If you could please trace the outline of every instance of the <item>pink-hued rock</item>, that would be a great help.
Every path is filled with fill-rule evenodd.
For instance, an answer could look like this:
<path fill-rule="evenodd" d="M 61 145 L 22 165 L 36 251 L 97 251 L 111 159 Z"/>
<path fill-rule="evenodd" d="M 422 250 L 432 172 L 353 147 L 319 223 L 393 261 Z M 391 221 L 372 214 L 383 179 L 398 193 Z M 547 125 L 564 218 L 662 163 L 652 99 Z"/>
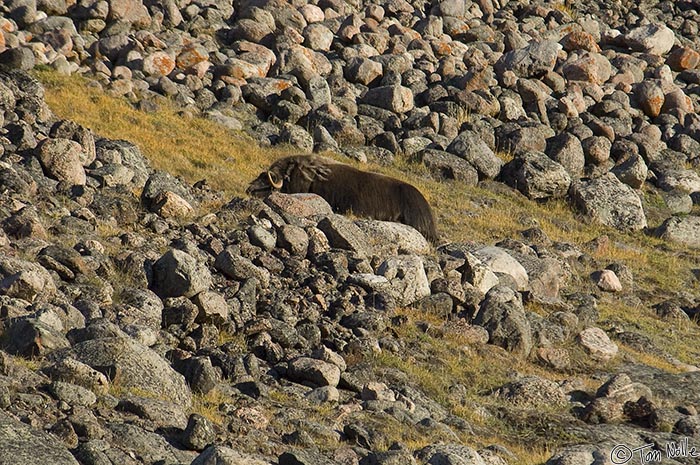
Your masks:
<path fill-rule="evenodd" d="M 143 72 L 148 75 L 155 76 L 165 76 L 171 73 L 175 68 L 175 60 L 167 52 L 155 52 L 145 57 L 143 61 Z"/>

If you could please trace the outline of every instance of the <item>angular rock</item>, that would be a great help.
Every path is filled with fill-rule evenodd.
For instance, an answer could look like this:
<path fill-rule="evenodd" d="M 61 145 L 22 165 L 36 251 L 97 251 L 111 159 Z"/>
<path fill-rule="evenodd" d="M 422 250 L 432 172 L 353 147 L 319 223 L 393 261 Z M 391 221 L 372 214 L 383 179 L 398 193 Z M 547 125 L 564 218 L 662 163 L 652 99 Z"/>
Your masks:
<path fill-rule="evenodd" d="M 573 182 L 570 197 L 575 206 L 591 218 L 604 224 L 622 230 L 630 230 L 635 231 L 647 227 L 646 219 L 639 196 L 628 186 L 619 181 L 612 172 L 590 181 Z"/>
<path fill-rule="evenodd" d="M 578 336 L 578 341 L 588 353 L 594 361 L 605 362 L 612 360 L 618 353 L 618 345 L 611 341 L 607 335 L 602 329 L 595 327 L 591 327 L 580 332 Z"/>
<path fill-rule="evenodd" d="M 528 274 L 524 267 L 506 251 L 500 247 L 488 246 L 474 251 L 473 255 L 489 268 L 495 273 L 501 273 L 509 275 L 517 286 L 519 291 L 527 290 L 529 287 L 529 279 Z"/>
<path fill-rule="evenodd" d="M 400 85 L 391 85 L 373 88 L 367 91 L 363 98 L 363 102 L 372 105 L 400 114 L 410 111 L 414 106 L 414 100 L 412 91 L 408 88 Z"/>
<path fill-rule="evenodd" d="M 189 418 L 187 425 L 181 437 L 181 441 L 188 449 L 201 451 L 214 442 L 216 438 L 216 431 L 212 422 L 201 415 L 196 414 L 192 414 Z"/>
<path fill-rule="evenodd" d="M 477 133 L 467 130 L 461 132 L 450 144 L 446 150 L 464 159 L 476 168 L 482 178 L 493 179 L 498 175 L 503 165 L 503 161 L 495 155 L 491 149 Z"/>
<path fill-rule="evenodd" d="M 383 75 L 383 68 L 382 64 L 368 58 L 356 57 L 349 60 L 348 63 L 344 69 L 345 78 L 350 82 L 368 85 Z"/>
<path fill-rule="evenodd" d="M 505 72 L 510 71 L 519 77 L 530 78 L 537 78 L 542 76 L 548 72 L 552 71 L 556 63 L 558 53 L 563 47 L 555 41 L 543 40 L 541 41 L 532 41 L 526 47 L 519 49 L 510 51 L 504 54 L 499 58 L 494 67 L 499 76 L 503 76 Z"/>
<path fill-rule="evenodd" d="M 612 74 L 612 67 L 608 59 L 604 56 L 598 53 L 587 52 L 574 60 L 569 60 L 563 65 L 562 72 L 564 77 L 570 81 L 584 81 L 599 85 L 608 81 Z"/>
<path fill-rule="evenodd" d="M 571 183 L 571 178 L 563 166 L 551 159 L 541 152 L 525 152 L 518 155 L 502 168 L 501 177 L 505 183 L 518 190 L 530 199 L 559 198 L 565 196 Z"/>
<path fill-rule="evenodd" d="M 200 263 L 193 257 L 185 252 L 172 248 L 156 261 L 153 266 L 153 277 L 152 290 L 162 298 L 180 296 L 191 297 L 209 288 L 212 280 L 210 272 L 205 265 Z"/>
<path fill-rule="evenodd" d="M 164 218 L 170 218 L 183 219 L 191 216 L 194 212 L 193 207 L 184 199 L 174 192 L 168 191 L 163 191 L 156 196 L 153 200 L 152 206 L 152 210 Z"/>
<path fill-rule="evenodd" d="M 561 165 L 567 172 L 571 178 L 578 178 L 582 175 L 585 163 L 585 156 L 581 142 L 577 137 L 565 132 L 552 138 L 547 141 L 547 148 L 545 152 L 548 156 Z"/>
<path fill-rule="evenodd" d="M 521 297 L 517 292 L 507 287 L 498 285 L 489 291 L 478 312 L 474 319 L 474 324 L 485 327 L 490 335 L 489 343 L 503 347 L 509 351 L 522 356 L 527 356 L 533 348 L 533 341 L 531 328 L 524 311 Z"/>
<path fill-rule="evenodd" d="M 299 357 L 289 362 L 288 367 L 288 374 L 291 379 L 303 382 L 309 382 L 317 386 L 337 386 L 340 379 L 341 370 L 336 365 L 320 360 L 308 357 Z"/>
<path fill-rule="evenodd" d="M 390 289 L 398 304 L 402 306 L 407 306 L 429 295 L 430 295 L 430 286 L 425 271 L 422 259 L 414 255 L 399 255 L 401 256 L 392 257 L 383 262 L 377 269 L 377 274 L 384 277 L 392 284 Z"/>
<path fill-rule="evenodd" d="M 331 247 L 352 251 L 361 256 L 367 256 L 368 253 L 367 246 L 369 239 L 357 226 L 349 220 L 339 215 L 332 215 L 324 218 L 319 222 L 317 226 L 327 237 Z"/>
<path fill-rule="evenodd" d="M 254 264 L 247 258 L 241 256 L 235 248 L 229 247 L 219 254 L 215 260 L 214 267 L 232 279 L 243 281 L 254 277 L 264 287 L 269 286 L 270 276 L 269 271 Z"/>
<path fill-rule="evenodd" d="M 208 447 L 199 455 L 194 459 L 190 465 L 268 465 L 268 462 L 230 448 L 218 445 L 213 445 Z"/>
<path fill-rule="evenodd" d="M 623 183 L 635 189 L 640 189 L 648 177 L 648 167 L 641 156 L 633 154 L 628 158 L 614 167 L 611 171 Z"/>

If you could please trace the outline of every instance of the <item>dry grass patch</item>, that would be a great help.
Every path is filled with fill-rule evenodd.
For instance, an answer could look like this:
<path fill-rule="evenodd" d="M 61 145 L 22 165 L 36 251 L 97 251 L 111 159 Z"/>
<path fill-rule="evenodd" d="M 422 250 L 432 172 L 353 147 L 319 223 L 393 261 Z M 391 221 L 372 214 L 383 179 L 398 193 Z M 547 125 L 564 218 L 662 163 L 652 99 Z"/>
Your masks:
<path fill-rule="evenodd" d="M 192 183 L 205 178 L 215 189 L 223 190 L 230 194 L 242 194 L 250 181 L 259 173 L 260 169 L 286 152 L 279 149 L 261 148 L 250 138 L 242 133 L 229 130 L 220 125 L 200 117 L 186 117 L 181 115 L 174 105 L 163 105 L 157 112 L 147 113 L 137 110 L 124 99 L 109 96 L 101 91 L 90 87 L 87 80 L 78 76 L 62 76 L 50 71 L 36 71 L 36 76 L 45 86 L 47 104 L 59 118 L 72 120 L 93 130 L 96 134 L 113 139 L 125 139 L 137 144 L 155 168 L 165 170 Z"/>

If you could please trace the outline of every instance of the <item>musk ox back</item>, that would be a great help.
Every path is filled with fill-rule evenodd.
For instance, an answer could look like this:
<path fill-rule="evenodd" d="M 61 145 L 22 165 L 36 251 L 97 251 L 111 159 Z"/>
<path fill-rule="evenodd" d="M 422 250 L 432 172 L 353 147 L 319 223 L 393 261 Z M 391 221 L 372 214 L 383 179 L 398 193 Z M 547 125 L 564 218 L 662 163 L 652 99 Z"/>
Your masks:
<path fill-rule="evenodd" d="M 265 197 L 275 190 L 285 193 L 314 193 L 324 198 L 337 213 L 351 213 L 379 220 L 399 222 L 415 227 L 426 239 L 436 244 L 438 239 L 433 212 L 425 197 L 413 186 L 400 180 L 379 174 L 359 170 L 351 166 L 323 157 L 308 155 L 285 157 L 272 164 L 269 169 L 261 173 L 248 187 L 247 194 L 258 197 Z"/>

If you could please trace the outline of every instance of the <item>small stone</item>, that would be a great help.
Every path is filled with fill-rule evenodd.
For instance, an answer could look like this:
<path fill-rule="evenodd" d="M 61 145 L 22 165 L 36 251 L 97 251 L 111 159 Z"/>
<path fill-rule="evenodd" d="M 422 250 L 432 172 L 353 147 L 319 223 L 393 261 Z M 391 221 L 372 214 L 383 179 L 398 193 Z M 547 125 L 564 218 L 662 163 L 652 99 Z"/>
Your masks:
<path fill-rule="evenodd" d="M 82 163 L 82 147 L 77 142 L 66 139 L 51 138 L 43 141 L 37 146 L 37 155 L 48 175 L 59 181 L 64 181 L 72 185 L 85 185 L 86 181 L 86 175 Z"/>
<path fill-rule="evenodd" d="M 697 67 L 700 62 L 700 53 L 693 49 L 688 47 L 677 47 L 671 52 L 667 58 L 666 63 L 670 66 L 673 71 L 680 72 L 690 69 L 698 68 Z"/>
<path fill-rule="evenodd" d="M 213 423 L 209 420 L 202 416 L 197 414 L 192 414 L 189 418 L 187 426 L 181 437 L 181 442 L 189 449 L 202 451 L 216 440 L 216 432 Z"/>
<path fill-rule="evenodd" d="M 610 340 L 606 333 L 601 329 L 596 327 L 592 327 L 581 331 L 578 335 L 578 341 L 588 353 L 594 361 L 605 362 L 612 360 L 617 354 L 619 346 Z"/>
<path fill-rule="evenodd" d="M 600 289 L 609 292 L 618 292 L 622 290 L 622 286 L 617 276 L 613 271 L 609 270 L 603 270 L 595 274 L 597 277 L 596 284 Z"/>

